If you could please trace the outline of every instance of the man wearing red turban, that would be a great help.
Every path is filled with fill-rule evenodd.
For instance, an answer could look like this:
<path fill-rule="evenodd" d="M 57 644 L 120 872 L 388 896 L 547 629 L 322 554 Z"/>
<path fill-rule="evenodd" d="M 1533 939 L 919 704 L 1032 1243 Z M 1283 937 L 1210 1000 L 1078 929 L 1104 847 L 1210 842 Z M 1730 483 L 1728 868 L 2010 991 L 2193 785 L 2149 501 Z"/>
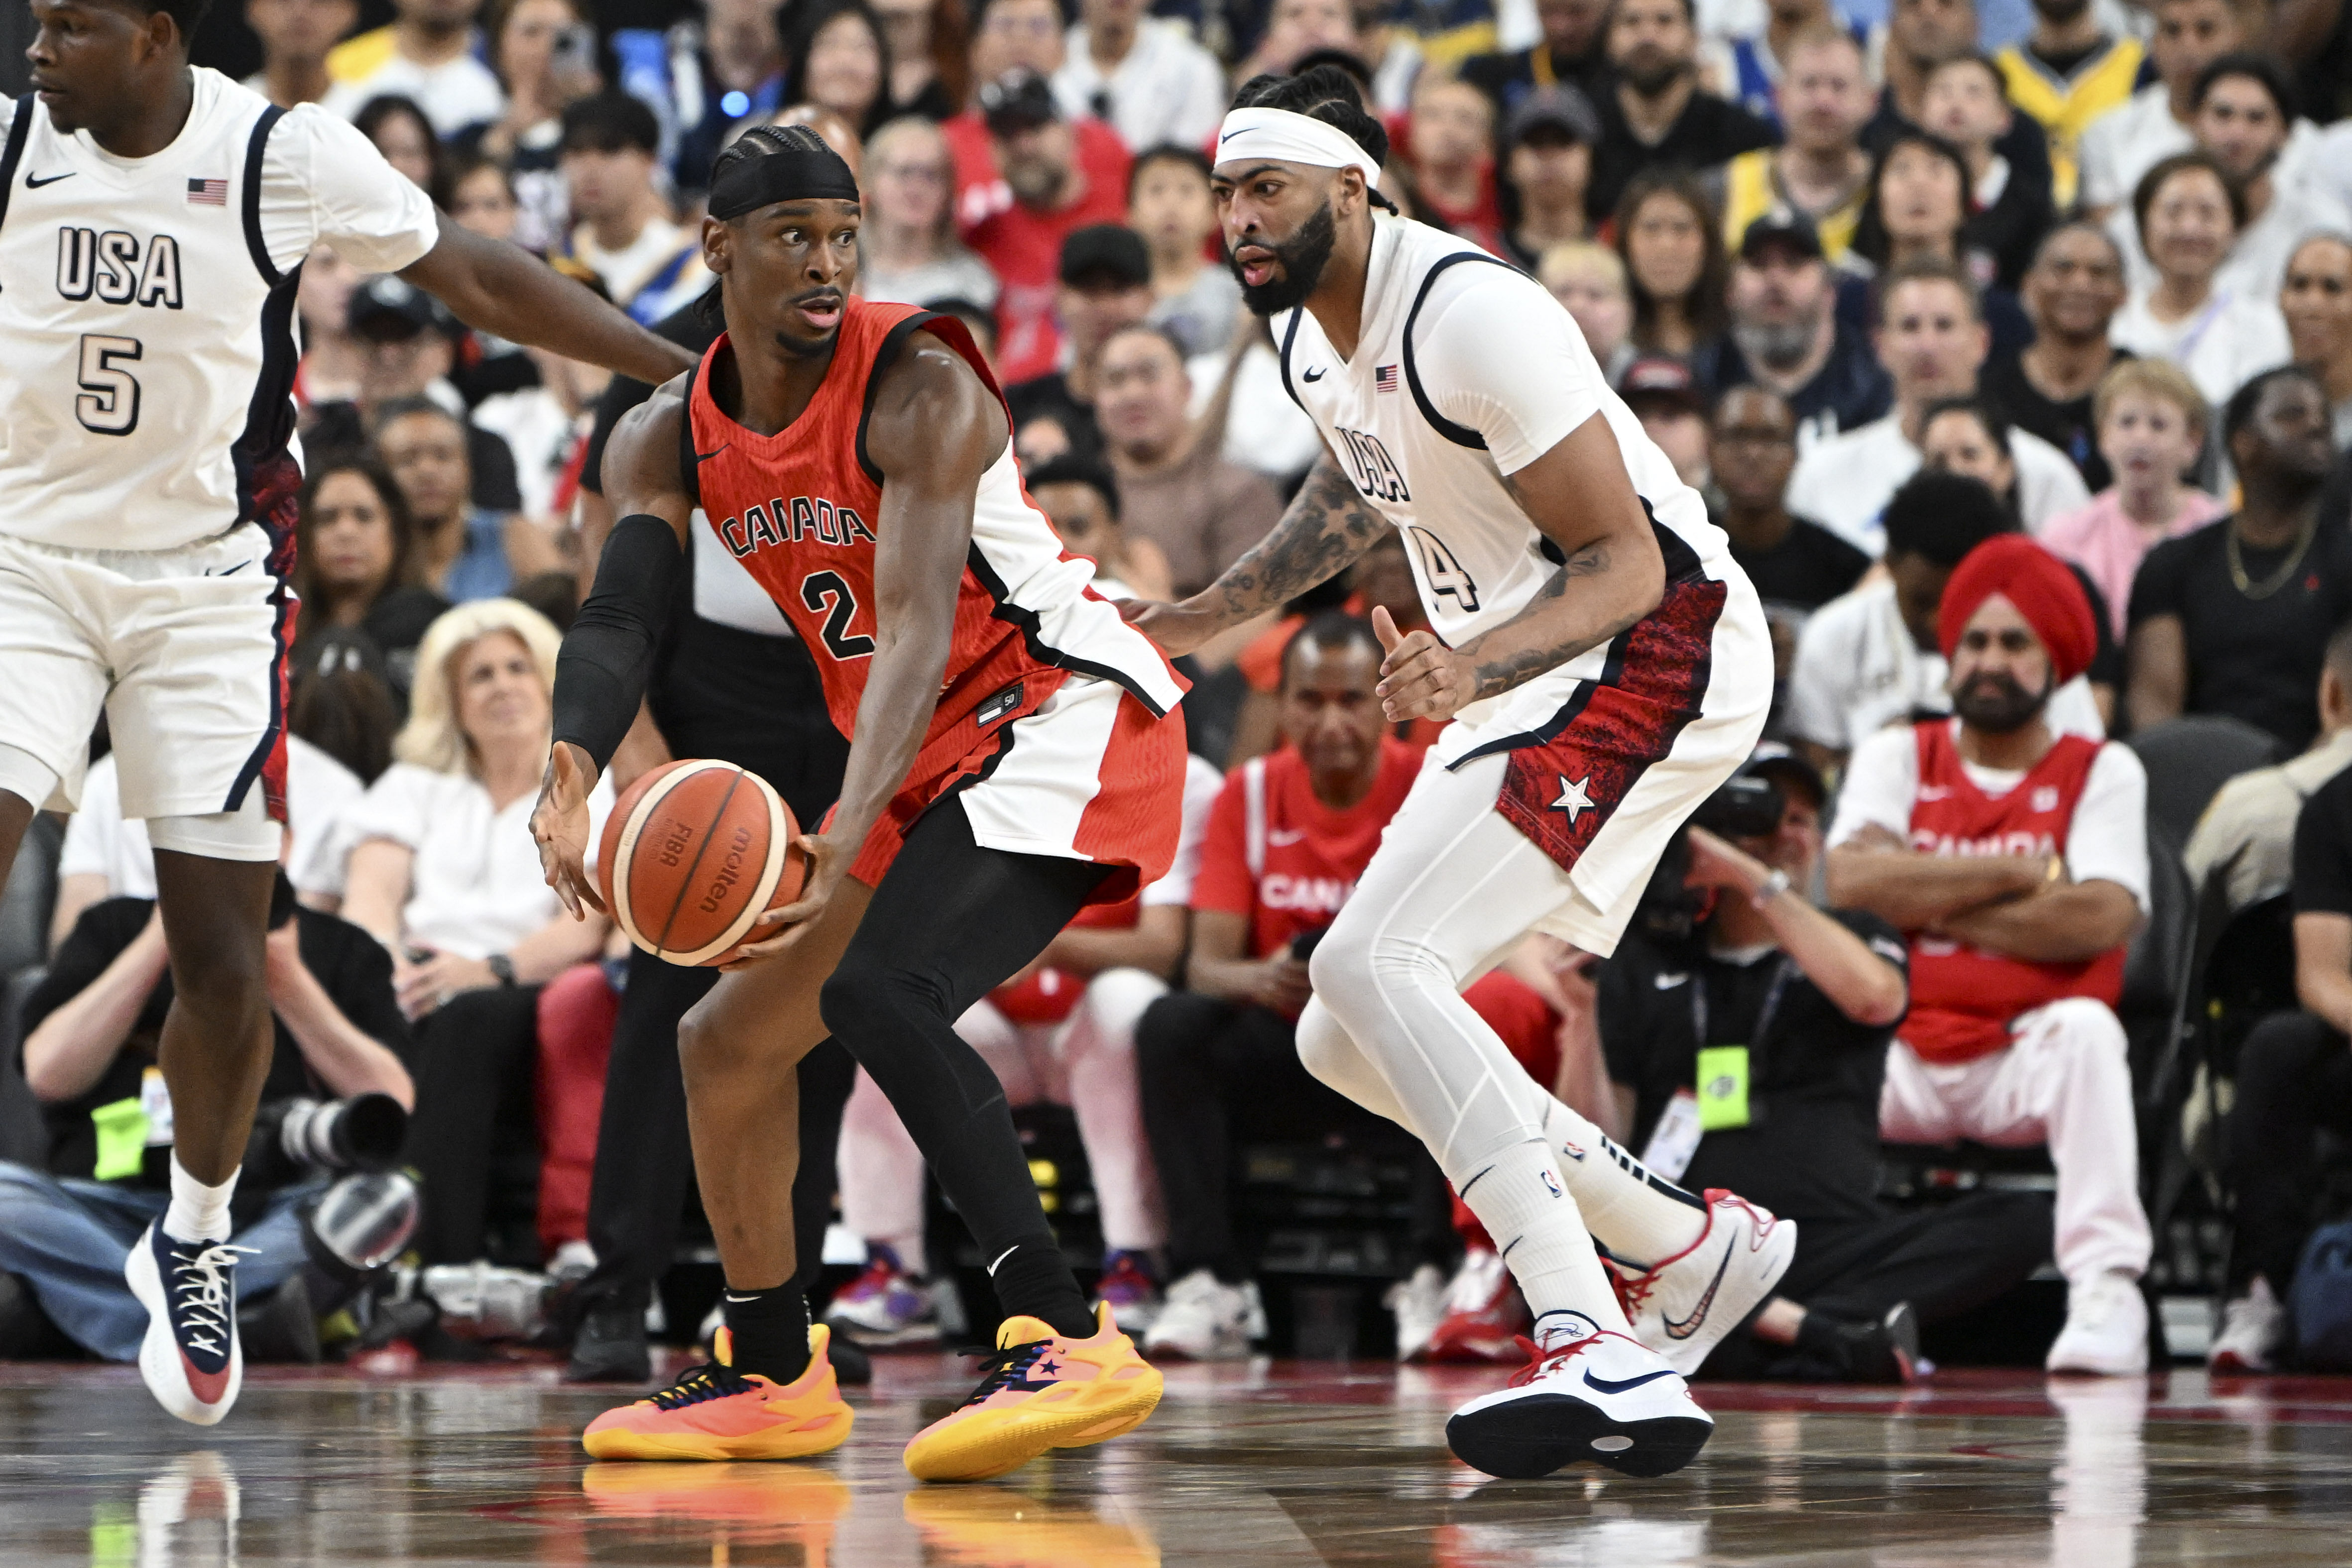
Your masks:
<path fill-rule="evenodd" d="M 2147 1314 L 2137 1283 L 2151 1253 L 2150 1229 L 2137 1197 L 2136 1133 L 2125 1035 L 2113 1009 L 2120 995 L 2125 948 L 2148 904 L 2144 770 L 2127 747 L 2053 732 L 2045 717 L 2051 694 L 2090 664 L 2098 635 L 2091 607 L 2072 570 L 2032 539 L 2011 533 L 1978 545 L 1954 570 L 1938 605 L 1938 640 L 1948 663 L 1953 715 L 1877 733 L 1853 754 L 1830 839 L 1829 891 L 1833 903 L 1875 913 L 1906 933 L 1911 950 L 1912 1009 L 1888 1053 L 1881 1106 L 1881 1134 L 1893 1143 L 1934 1144 L 1964 1138 L 1996 1146 L 2046 1145 L 2057 1171 L 2055 1259 L 2070 1287 L 2066 1325 L 2047 1357 L 2051 1371 L 2130 1375 L 2146 1370 Z"/>

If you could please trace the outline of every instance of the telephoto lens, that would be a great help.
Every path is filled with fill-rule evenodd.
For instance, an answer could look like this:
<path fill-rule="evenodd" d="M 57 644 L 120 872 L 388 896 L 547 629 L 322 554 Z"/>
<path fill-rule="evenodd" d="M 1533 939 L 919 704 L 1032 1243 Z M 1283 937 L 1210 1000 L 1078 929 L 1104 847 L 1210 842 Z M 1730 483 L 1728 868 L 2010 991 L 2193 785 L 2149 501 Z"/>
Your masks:
<path fill-rule="evenodd" d="M 283 1186 L 316 1172 L 386 1171 L 397 1163 L 405 1137 L 407 1113 L 398 1101 L 383 1092 L 370 1092 L 334 1102 L 299 1097 L 268 1103 L 257 1112 L 245 1165 L 258 1186 Z"/>

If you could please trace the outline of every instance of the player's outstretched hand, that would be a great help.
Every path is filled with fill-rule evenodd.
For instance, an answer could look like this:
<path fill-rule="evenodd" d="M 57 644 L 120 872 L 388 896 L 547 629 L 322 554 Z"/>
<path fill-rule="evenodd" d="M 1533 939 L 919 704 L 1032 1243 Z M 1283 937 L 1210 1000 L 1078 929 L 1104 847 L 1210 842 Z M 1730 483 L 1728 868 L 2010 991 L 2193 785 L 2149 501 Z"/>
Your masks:
<path fill-rule="evenodd" d="M 588 908 L 604 914 L 604 905 L 585 869 L 590 818 L 587 797 L 593 787 L 592 770 L 576 746 L 564 742 L 554 745 L 530 824 L 540 852 L 545 880 L 576 920 L 584 919 Z"/>
<path fill-rule="evenodd" d="M 1208 612 L 1190 610 L 1181 605 L 1136 599 L 1118 601 L 1118 608 L 1123 619 L 1145 633 L 1171 659 L 1194 651 L 1223 628 Z"/>
<path fill-rule="evenodd" d="M 1387 719 L 1394 724 L 1423 716 L 1448 720 L 1472 698 L 1474 681 L 1469 661 L 1426 631 L 1401 633 L 1386 606 L 1374 606 L 1370 619 L 1385 652 L 1377 690 Z"/>
<path fill-rule="evenodd" d="M 828 904 L 848 863 L 848 852 L 819 836 L 805 834 L 795 840 L 795 846 L 806 858 L 807 873 L 795 901 L 765 912 L 751 929 L 761 936 L 740 945 L 725 962 L 718 966 L 723 972 L 740 969 L 777 956 L 794 941 L 801 930 L 815 919 Z"/>

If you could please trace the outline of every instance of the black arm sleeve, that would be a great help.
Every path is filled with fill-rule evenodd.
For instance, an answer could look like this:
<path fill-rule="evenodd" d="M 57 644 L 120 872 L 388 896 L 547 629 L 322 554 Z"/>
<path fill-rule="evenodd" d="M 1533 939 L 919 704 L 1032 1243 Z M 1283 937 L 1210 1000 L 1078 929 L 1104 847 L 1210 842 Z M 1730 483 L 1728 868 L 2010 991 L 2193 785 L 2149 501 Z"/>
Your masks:
<path fill-rule="evenodd" d="M 553 739 L 580 746 L 603 770 L 634 723 L 646 689 L 651 661 L 669 614 L 682 554 L 672 525 L 649 514 L 636 513 L 618 520 L 605 544 L 592 591 L 564 638 L 558 659 L 553 699 Z"/>

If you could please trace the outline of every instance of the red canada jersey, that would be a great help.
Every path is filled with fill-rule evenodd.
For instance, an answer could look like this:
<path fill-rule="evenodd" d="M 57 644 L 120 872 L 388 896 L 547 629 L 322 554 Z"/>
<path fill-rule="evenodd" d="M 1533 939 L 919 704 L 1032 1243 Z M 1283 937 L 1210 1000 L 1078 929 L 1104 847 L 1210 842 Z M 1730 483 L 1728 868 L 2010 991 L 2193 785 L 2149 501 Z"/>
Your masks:
<path fill-rule="evenodd" d="M 2077 963 L 2039 963 L 1990 952 L 1921 933 L 1911 938 L 1910 1011 L 1899 1035 L 1924 1061 L 1956 1065 L 2006 1049 L 2012 1019 L 2066 997 L 2094 998 L 2114 1006 L 2121 996 L 2125 955 L 2123 946 Z M 1999 797 L 1987 796 L 1969 778 L 1951 737 L 1949 720 L 1937 719 L 1916 726 L 1919 782 L 1910 815 L 1910 847 L 1937 856 L 2064 854 L 2075 811 L 2101 743 L 2064 734 L 2016 786 Z"/>
<path fill-rule="evenodd" d="M 751 431 L 720 408 L 711 394 L 712 368 L 733 350 L 723 334 L 706 353 L 693 378 L 686 424 L 688 486 L 718 538 L 772 598 L 814 657 L 835 728 L 852 737 L 876 643 L 875 551 L 882 519 L 883 477 L 866 450 L 874 382 L 917 330 L 929 331 L 965 359 L 1002 402 L 1002 393 L 968 330 L 951 317 L 848 298 L 833 360 L 818 392 L 794 422 L 772 436 Z M 1184 687 L 1153 643 L 1121 620 L 1115 606 L 1092 591 L 1092 565 L 1064 551 L 1046 517 L 1029 501 L 1010 444 L 979 484 L 971 543 L 959 593 L 940 699 L 909 778 L 928 778 L 969 753 L 981 733 L 1040 708 L 1073 673 L 1113 680 L 1158 716 L 1175 706 Z"/>
<path fill-rule="evenodd" d="M 1250 956 L 1269 956 L 1301 934 L 1328 925 L 1349 896 L 1422 768 L 1423 750 L 1383 736 L 1379 770 L 1372 789 L 1361 801 L 1345 810 L 1332 810 L 1316 799 L 1306 762 L 1289 747 L 1253 760 L 1227 778 L 1212 813 L 1190 905 L 1250 916 Z"/>

